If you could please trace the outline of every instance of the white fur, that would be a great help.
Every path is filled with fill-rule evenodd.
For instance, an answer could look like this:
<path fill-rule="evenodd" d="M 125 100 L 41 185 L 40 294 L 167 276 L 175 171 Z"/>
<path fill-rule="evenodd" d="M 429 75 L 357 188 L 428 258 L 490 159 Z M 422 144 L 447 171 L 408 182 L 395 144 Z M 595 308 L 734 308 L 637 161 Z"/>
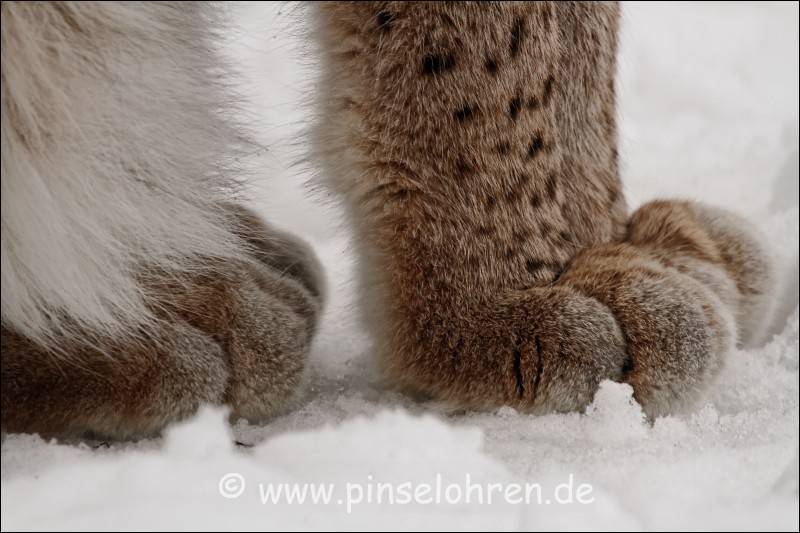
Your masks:
<path fill-rule="evenodd" d="M 241 244 L 233 235 L 218 202 L 232 198 L 238 186 L 236 158 L 244 144 L 238 129 L 230 124 L 226 92 L 227 72 L 222 68 L 214 48 L 219 9 L 204 2 L 2 2 L 2 324 L 55 347 L 54 340 L 66 334 L 130 335 L 153 320 L 147 304 L 147 294 L 138 278 L 142 273 L 185 272 L 193 267 L 198 256 L 239 256 Z"/>

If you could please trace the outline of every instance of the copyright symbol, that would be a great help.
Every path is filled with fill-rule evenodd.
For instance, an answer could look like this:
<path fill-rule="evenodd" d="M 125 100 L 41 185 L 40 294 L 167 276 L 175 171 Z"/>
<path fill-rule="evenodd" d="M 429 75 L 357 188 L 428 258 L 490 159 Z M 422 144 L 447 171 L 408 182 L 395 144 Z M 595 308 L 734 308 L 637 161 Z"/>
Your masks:
<path fill-rule="evenodd" d="M 228 499 L 236 499 L 245 491 L 245 479 L 240 473 L 229 473 L 222 476 L 220 479 L 218 487 L 221 496 Z"/>

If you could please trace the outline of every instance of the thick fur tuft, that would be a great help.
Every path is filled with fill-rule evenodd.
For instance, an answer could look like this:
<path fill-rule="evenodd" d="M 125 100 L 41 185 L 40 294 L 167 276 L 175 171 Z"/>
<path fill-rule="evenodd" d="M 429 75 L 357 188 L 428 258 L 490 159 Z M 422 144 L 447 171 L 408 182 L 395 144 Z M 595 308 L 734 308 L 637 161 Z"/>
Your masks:
<path fill-rule="evenodd" d="M 235 197 L 241 183 L 237 161 L 247 143 L 239 127 L 229 122 L 231 100 L 225 84 L 231 78 L 214 50 L 224 10 L 205 2 L 2 2 L 2 324 L 53 349 L 65 336 L 86 338 L 88 332 L 117 338 L 135 334 L 154 320 L 142 275 L 175 277 L 195 270 L 198 257 L 239 258 L 245 245 L 236 236 L 222 203 Z"/>

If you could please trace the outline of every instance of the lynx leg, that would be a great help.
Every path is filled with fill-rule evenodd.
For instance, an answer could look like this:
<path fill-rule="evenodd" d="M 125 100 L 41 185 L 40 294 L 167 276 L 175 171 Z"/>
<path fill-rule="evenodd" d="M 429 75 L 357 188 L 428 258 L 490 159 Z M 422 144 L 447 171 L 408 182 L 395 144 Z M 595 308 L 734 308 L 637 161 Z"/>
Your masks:
<path fill-rule="evenodd" d="M 563 268 L 581 248 L 622 238 L 627 215 L 617 173 L 614 101 L 614 75 L 618 8 L 614 3 L 546 2 L 453 3 L 419 2 L 329 2 L 316 6 L 326 89 L 317 139 L 331 186 L 344 197 L 357 232 L 363 272 L 363 309 L 380 342 L 386 369 L 395 382 L 465 406 L 482 407 L 509 404 L 537 412 L 576 410 L 590 402 L 600 379 L 621 379 L 626 356 L 624 339 L 611 311 L 597 300 L 568 287 L 551 286 Z"/>

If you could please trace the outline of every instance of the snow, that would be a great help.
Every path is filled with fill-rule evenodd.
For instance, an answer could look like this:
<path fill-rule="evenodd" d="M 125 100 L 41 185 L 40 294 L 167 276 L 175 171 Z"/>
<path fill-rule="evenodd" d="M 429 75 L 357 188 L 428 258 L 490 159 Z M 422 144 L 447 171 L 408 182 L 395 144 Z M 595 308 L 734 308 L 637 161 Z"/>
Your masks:
<path fill-rule="evenodd" d="M 375 373 L 368 338 L 355 317 L 352 260 L 346 228 L 340 227 L 335 207 L 306 193 L 303 173 L 290 165 L 298 153 L 296 134 L 306 119 L 302 106 L 313 75 L 292 53 L 291 19 L 283 7 L 250 2 L 233 8 L 247 31 L 232 41 L 229 50 L 242 64 L 265 126 L 259 129 L 260 140 L 269 148 L 258 159 L 258 171 L 269 177 L 258 191 L 256 205 L 272 221 L 310 238 L 327 269 L 331 298 L 311 357 L 307 389 L 290 412 L 263 428 L 240 423 L 230 430 L 221 410 L 206 408 L 195 419 L 170 429 L 163 439 L 98 447 L 59 444 L 28 435 L 8 435 L 2 447 L 1 529 L 486 529 L 679 529 L 798 529 L 798 429 L 800 422 L 798 356 L 798 4 L 658 3 L 625 4 L 619 81 L 623 175 L 632 206 L 657 196 L 691 197 L 737 210 L 754 220 L 769 236 L 784 277 L 768 343 L 753 350 L 735 350 L 704 403 L 688 414 L 646 422 L 627 385 L 604 382 L 586 414 L 528 416 L 504 407 L 493 413 L 452 412 L 435 403 L 421 404 L 383 389 Z M 464 485 L 467 474 L 475 485 L 540 483 L 542 494 L 552 495 L 557 486 L 591 484 L 591 503 L 448 502 L 366 503 L 366 492 L 380 483 Z M 331 503 L 262 503 L 259 484 L 330 483 L 336 488 Z M 219 488 L 242 491 L 238 498 L 222 498 Z M 242 474 L 244 488 L 235 477 L 219 482 L 228 473 Z"/>

